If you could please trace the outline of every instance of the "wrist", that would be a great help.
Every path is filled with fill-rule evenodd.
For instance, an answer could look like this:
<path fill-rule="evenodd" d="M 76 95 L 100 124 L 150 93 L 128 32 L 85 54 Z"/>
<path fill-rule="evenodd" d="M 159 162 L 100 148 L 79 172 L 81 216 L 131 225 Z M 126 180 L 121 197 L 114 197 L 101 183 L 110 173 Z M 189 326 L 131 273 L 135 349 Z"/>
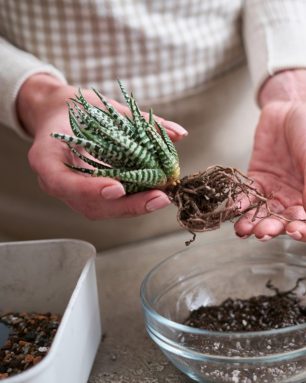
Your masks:
<path fill-rule="evenodd" d="M 295 101 L 300 102 L 306 102 L 306 69 L 297 69 L 295 70 L 287 70 L 279 72 L 267 79 L 260 91 L 258 96 L 259 104 L 262 108 L 270 103 L 275 102 L 291 102 Z"/>
<path fill-rule="evenodd" d="M 41 73 L 33 75 L 26 80 L 20 89 L 16 101 L 16 110 L 18 118 L 22 126 L 27 133 L 34 137 L 36 133 L 36 130 L 39 125 L 40 117 L 44 115 L 48 101 L 53 92 L 63 86 L 62 82 L 56 78 L 50 75 Z"/>

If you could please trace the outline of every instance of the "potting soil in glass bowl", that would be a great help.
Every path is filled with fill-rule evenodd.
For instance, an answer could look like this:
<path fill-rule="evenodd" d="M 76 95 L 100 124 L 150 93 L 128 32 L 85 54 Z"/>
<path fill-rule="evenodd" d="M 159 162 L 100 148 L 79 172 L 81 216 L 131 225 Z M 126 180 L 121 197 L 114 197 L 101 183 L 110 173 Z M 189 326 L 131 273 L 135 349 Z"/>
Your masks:
<path fill-rule="evenodd" d="M 169 258 L 154 268 L 146 277 L 141 288 L 141 298 L 144 312 L 146 328 L 150 336 L 174 365 L 191 378 L 200 382 L 266 383 L 297 382 L 306 382 L 306 325 L 304 319 L 304 307 L 306 287 L 306 245 L 286 238 L 280 238 L 263 243 L 255 239 L 237 239 L 220 240 L 214 243 L 195 245 Z M 256 305 L 254 300 L 261 305 L 262 318 L 254 316 L 252 310 Z M 278 293 L 288 298 L 283 311 L 279 307 Z M 215 316 L 209 316 L 209 310 L 213 310 Z M 204 324 L 198 321 L 206 317 Z M 198 328 L 202 325 L 209 328 Z M 270 305 L 267 310 L 264 305 Z M 214 317 L 216 323 L 211 323 Z M 281 316 L 277 322 L 277 315 Z M 241 316 L 239 309 L 241 305 Z"/>

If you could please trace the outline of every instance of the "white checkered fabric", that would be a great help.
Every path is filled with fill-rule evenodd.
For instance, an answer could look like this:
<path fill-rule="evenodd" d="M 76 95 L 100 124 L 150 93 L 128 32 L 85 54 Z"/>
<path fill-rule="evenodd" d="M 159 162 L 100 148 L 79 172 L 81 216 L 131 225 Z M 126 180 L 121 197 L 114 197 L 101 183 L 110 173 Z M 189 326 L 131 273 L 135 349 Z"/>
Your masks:
<path fill-rule="evenodd" d="M 95 87 L 110 98 L 121 99 L 115 79 L 121 79 L 128 89 L 132 90 L 142 105 L 158 103 L 182 97 L 201 89 L 223 73 L 240 64 L 244 59 L 243 36 L 255 86 L 257 90 L 266 78 L 278 70 L 290 67 L 306 67 L 306 0 L 0 0 L 0 82 L 2 89 L 0 95 L 0 122 L 20 130 L 14 111 L 14 102 L 21 85 L 32 73 L 47 72 L 73 85 L 85 87 Z"/>
<path fill-rule="evenodd" d="M 189 91 L 202 85 L 240 62 L 244 55 L 242 45 L 240 30 L 241 0 L 146 0 L 142 1 L 126 0 L 0 0 L 0 30 L 3 37 L 22 50 L 32 54 L 44 62 L 52 64 L 63 73 L 69 83 L 86 87 L 96 86 L 109 96 L 119 97 L 118 88 L 114 80 L 120 78 L 135 94 L 139 100 L 157 100 L 185 95 Z"/>

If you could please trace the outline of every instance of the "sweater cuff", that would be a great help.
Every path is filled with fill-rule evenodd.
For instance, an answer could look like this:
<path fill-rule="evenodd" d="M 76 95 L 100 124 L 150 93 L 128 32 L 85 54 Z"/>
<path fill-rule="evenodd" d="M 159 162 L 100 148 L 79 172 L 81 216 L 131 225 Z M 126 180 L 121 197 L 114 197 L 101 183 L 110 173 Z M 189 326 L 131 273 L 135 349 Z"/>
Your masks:
<path fill-rule="evenodd" d="M 3 59 L 0 64 L 0 81 L 1 85 L 0 102 L 0 123 L 12 129 L 22 138 L 29 141 L 32 139 L 21 126 L 16 113 L 16 100 L 21 87 L 30 76 L 40 73 L 45 73 L 55 77 L 64 84 L 68 83 L 62 73 L 51 65 L 44 63 L 32 55 L 16 48 L 0 37 L 1 55 Z"/>
<path fill-rule="evenodd" d="M 244 36 L 249 66 L 254 87 L 256 100 L 258 100 L 259 91 L 267 78 L 282 70 L 291 69 L 306 68 L 306 0 L 248 0 L 245 5 L 244 12 Z"/>

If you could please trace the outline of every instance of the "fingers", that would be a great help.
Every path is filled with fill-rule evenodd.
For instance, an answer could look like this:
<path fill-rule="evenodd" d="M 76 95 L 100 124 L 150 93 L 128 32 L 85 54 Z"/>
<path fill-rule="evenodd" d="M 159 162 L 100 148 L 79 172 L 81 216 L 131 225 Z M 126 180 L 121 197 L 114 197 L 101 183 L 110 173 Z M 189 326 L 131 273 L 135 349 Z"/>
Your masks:
<path fill-rule="evenodd" d="M 272 217 L 268 217 L 263 219 L 259 219 L 255 226 L 253 227 L 252 232 L 255 236 L 257 238 L 262 241 L 266 241 L 271 239 L 283 233 L 284 233 L 285 223 L 286 222 L 278 218 Z"/>
<path fill-rule="evenodd" d="M 58 172 L 49 171 L 51 172 L 39 176 L 39 181 L 42 188 L 45 192 L 54 197 L 64 200 L 73 200 L 75 199 L 90 200 L 98 204 L 101 199 L 108 200 L 112 200 L 117 199 L 125 195 L 124 186 L 117 181 L 110 178 L 102 177 L 95 177 L 82 175 L 74 172 L 69 169 L 62 169 L 60 166 Z"/>
<path fill-rule="evenodd" d="M 41 188 L 50 195 L 63 200 L 69 198 L 73 199 L 77 196 L 90 199 L 97 200 L 103 197 L 105 199 L 114 199 L 119 198 L 125 195 L 125 191 L 121 183 L 110 178 L 105 178 L 87 177 L 72 171 L 63 164 L 66 163 L 73 163 L 74 157 L 68 148 L 64 145 L 52 145 L 50 136 L 45 139 L 37 140 L 32 147 L 28 155 L 30 164 L 33 169 L 38 175 Z"/>
<path fill-rule="evenodd" d="M 267 215 L 266 208 L 263 206 L 258 210 L 255 208 L 248 211 L 241 216 L 234 226 L 237 237 L 246 238 L 253 234 L 254 228 L 261 219 Z M 244 193 L 242 197 L 239 201 L 238 209 L 242 212 L 247 210 L 251 205 L 256 204 L 257 199 L 255 195 L 244 195 Z M 260 184 L 255 182 L 251 185 L 258 193 L 262 193 L 262 188 Z"/>
<path fill-rule="evenodd" d="M 286 227 L 286 233 L 292 238 L 299 241 L 306 242 L 306 224 L 305 222 L 297 221 L 293 221 L 289 223 L 288 223 Z"/>
<path fill-rule="evenodd" d="M 285 229 L 286 233 L 292 238 L 296 240 L 306 242 L 306 213 L 304 209 L 300 206 L 299 210 L 296 211 L 294 215 L 291 215 L 291 222 L 288 222 Z"/>
<path fill-rule="evenodd" d="M 251 235 L 255 235 L 255 237 L 263 241 L 269 240 L 281 234 L 286 233 L 296 240 L 306 241 L 306 223 L 301 221 L 306 219 L 306 213 L 302 206 L 299 205 L 290 207 L 285 209 L 277 200 L 273 200 L 273 204 L 274 208 L 270 210 L 279 215 L 278 217 L 272 215 L 265 218 L 263 214 L 267 215 L 267 212 L 263 209 L 257 214 L 255 219 L 251 220 L 255 211 L 249 212 L 238 220 L 235 225 L 236 234 L 240 237 L 245 238 Z"/>
<path fill-rule="evenodd" d="M 111 202 L 107 209 L 112 215 L 112 217 L 129 217 L 141 215 L 149 213 L 165 207 L 171 203 L 167 195 L 162 192 L 158 190 L 153 190 L 144 192 L 132 194 Z M 102 208 L 99 213 L 107 214 L 107 212 Z"/>
<path fill-rule="evenodd" d="M 43 151 L 44 155 L 41 155 L 40 145 L 33 148 L 29 156 L 32 167 L 38 175 L 39 183 L 41 187 L 46 193 L 63 201 L 74 210 L 88 218 L 94 220 L 108 218 L 135 216 L 148 213 L 164 207 L 170 204 L 170 201 L 164 193 L 158 190 L 153 190 L 132 195 L 126 196 L 123 185 L 119 182 L 111 178 L 86 176 L 72 171 L 65 166 L 63 162 L 71 160 L 69 151 L 64 146 L 60 146 L 61 150 L 45 148 Z"/>
<path fill-rule="evenodd" d="M 175 142 L 180 140 L 188 135 L 188 132 L 183 127 L 176 123 L 171 121 L 168 121 L 166 120 L 155 116 L 154 118 L 166 129 L 168 134 L 171 139 L 171 140 Z"/>
<path fill-rule="evenodd" d="M 93 200 L 85 200 L 77 196 L 73 199 L 63 200 L 69 207 L 91 220 L 96 220 L 110 218 L 127 217 L 131 217 L 146 214 L 162 208 L 170 204 L 171 202 L 165 194 L 156 190 L 151 190 L 153 191 L 144 192 L 122 197 L 115 200 L 105 200 L 102 198 L 96 202 Z"/>
<path fill-rule="evenodd" d="M 176 142 L 188 135 L 188 133 L 186 129 L 185 129 L 180 125 L 172 121 L 169 121 L 155 115 L 154 114 L 154 119 L 158 122 L 166 129 L 168 134 L 172 141 Z M 118 111 L 124 115 L 125 114 L 130 116 L 131 114 L 129 108 L 113 100 L 110 100 L 113 105 L 115 106 Z M 148 120 L 149 120 L 149 113 L 143 112 L 142 111 L 143 116 Z"/>
<path fill-rule="evenodd" d="M 253 234 L 259 239 L 263 240 L 267 240 L 281 233 L 283 229 L 282 223 L 278 220 L 272 217 L 267 217 L 267 212 L 265 208 L 263 208 L 258 211 L 254 209 L 245 214 L 236 222 L 234 226 L 237 236 L 242 238 L 246 238 Z"/>
<path fill-rule="evenodd" d="M 266 206 L 262 206 L 259 210 L 253 209 L 245 214 L 235 223 L 235 227 L 236 233 L 239 237 L 245 238 L 253 234 L 259 239 L 264 241 L 270 239 L 275 236 L 281 233 L 284 229 L 283 224 L 281 220 L 269 215 Z M 269 210 L 277 214 L 282 214 L 284 211 L 284 206 L 276 199 L 268 201 Z"/>
<path fill-rule="evenodd" d="M 152 212 L 170 204 L 170 201 L 164 193 L 158 190 L 149 191 L 126 196 L 124 188 L 119 182 L 109 178 L 86 176 L 74 173 L 68 168 L 68 173 L 63 172 L 56 175 L 44 177 L 39 179 L 40 185 L 45 192 L 63 201 L 74 210 L 82 214 L 86 217 L 94 220 L 108 218 L 135 216 Z"/>

